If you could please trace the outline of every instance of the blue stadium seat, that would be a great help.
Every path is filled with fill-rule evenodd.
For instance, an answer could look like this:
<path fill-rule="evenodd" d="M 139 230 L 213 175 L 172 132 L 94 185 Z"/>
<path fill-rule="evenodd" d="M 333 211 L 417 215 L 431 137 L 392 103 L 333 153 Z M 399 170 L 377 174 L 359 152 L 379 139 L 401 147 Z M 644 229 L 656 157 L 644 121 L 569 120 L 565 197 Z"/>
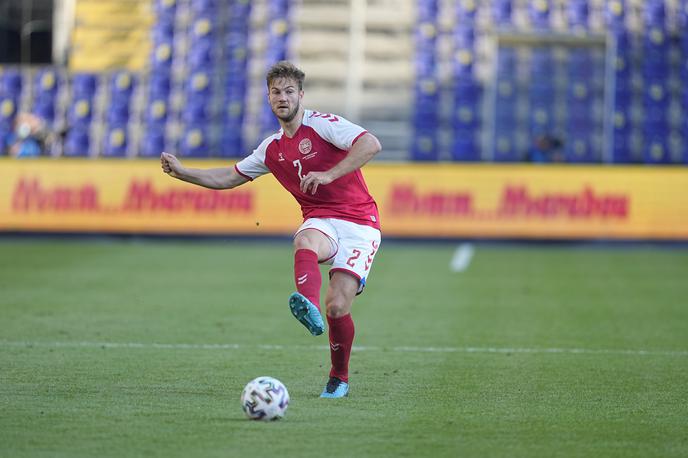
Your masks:
<path fill-rule="evenodd" d="M 55 98 L 61 82 L 59 74 L 54 69 L 47 69 L 37 72 L 34 78 L 34 97 L 38 99 Z"/>
<path fill-rule="evenodd" d="M 111 75 L 109 84 L 110 88 L 110 96 L 114 99 L 130 99 L 136 83 L 136 79 L 135 75 L 127 71 L 118 71 Z"/>
<path fill-rule="evenodd" d="M 186 92 L 188 96 L 195 98 L 201 97 L 206 99 L 212 94 L 212 74 L 206 70 L 197 70 L 189 75 L 187 83 Z"/>
<path fill-rule="evenodd" d="M 516 139 L 513 131 L 505 131 L 497 130 L 495 137 L 493 140 L 493 160 L 496 162 L 519 162 L 524 160 L 524 152 L 518 150 Z"/>
<path fill-rule="evenodd" d="M 209 14 L 203 14 L 205 15 L 195 17 L 191 25 L 189 39 L 192 47 L 199 43 L 206 42 L 212 43 L 215 37 L 216 31 L 215 17 Z"/>
<path fill-rule="evenodd" d="M 608 28 L 615 34 L 626 31 L 627 29 L 625 22 L 626 8 L 626 0 L 608 0 L 606 3 L 606 23 Z"/>
<path fill-rule="evenodd" d="M 170 75 L 165 72 L 154 72 L 151 74 L 151 78 L 149 82 L 149 90 L 151 95 L 155 97 L 169 97 L 171 88 L 171 82 Z"/>
<path fill-rule="evenodd" d="M 18 101 L 12 96 L 8 96 L 0 94 L 0 124 L 7 125 L 12 125 L 13 122 L 18 110 Z"/>
<path fill-rule="evenodd" d="M 144 119 L 147 125 L 153 124 L 161 126 L 166 123 L 168 115 L 168 98 L 165 96 L 161 97 L 150 97 L 144 111 Z"/>
<path fill-rule="evenodd" d="M 197 15 L 212 15 L 216 13 L 218 6 L 218 0 L 191 0 L 191 11 Z"/>
<path fill-rule="evenodd" d="M 213 61 L 213 51 L 214 47 L 213 44 L 206 41 L 198 43 L 190 49 L 187 59 L 188 66 L 191 71 L 202 71 L 211 68 Z"/>
<path fill-rule="evenodd" d="M 512 0 L 492 0 L 492 22 L 496 25 L 500 27 L 508 27 L 512 26 Z"/>
<path fill-rule="evenodd" d="M 121 101 L 115 99 L 108 105 L 106 113 L 107 122 L 110 124 L 125 124 L 129 121 L 130 113 L 129 104 L 127 100 Z"/>
<path fill-rule="evenodd" d="M 499 49 L 497 56 L 497 73 L 500 78 L 502 77 L 515 78 L 518 61 L 517 49 L 510 47 L 506 47 Z"/>
<path fill-rule="evenodd" d="M 68 114 L 68 118 L 71 125 L 75 125 L 86 126 L 90 124 L 93 116 L 93 109 L 92 105 L 93 103 L 91 98 L 83 97 L 75 97 L 72 101 Z"/>
<path fill-rule="evenodd" d="M 157 18 L 173 18 L 176 12 L 177 4 L 177 0 L 154 0 L 154 11 Z"/>
<path fill-rule="evenodd" d="M 169 72 L 172 63 L 173 51 L 173 42 L 171 38 L 163 39 L 165 38 L 159 38 L 154 43 L 152 48 L 150 61 L 153 71 L 165 70 Z"/>
<path fill-rule="evenodd" d="M 529 16 L 532 27 L 536 29 L 548 29 L 550 26 L 550 8 L 551 10 L 550 0 L 529 0 Z"/>
<path fill-rule="evenodd" d="M 89 155 L 90 151 L 90 134 L 87 127 L 71 127 L 67 133 L 64 145 L 63 155 L 70 157 L 84 157 Z"/>
<path fill-rule="evenodd" d="M 664 27 L 666 24 L 666 9 L 664 0 L 645 0 L 643 3 L 643 15 L 645 26 L 657 26 Z"/>
<path fill-rule="evenodd" d="M 564 147 L 564 151 L 565 161 L 569 163 L 590 163 L 597 162 L 597 158 L 595 158 L 589 135 L 578 136 L 572 135 L 568 137 Z"/>
<path fill-rule="evenodd" d="M 55 99 L 45 98 L 37 101 L 34 105 L 33 110 L 34 114 L 45 120 L 48 125 L 52 125 L 55 121 L 56 113 L 56 103 Z"/>
<path fill-rule="evenodd" d="M 646 133 L 645 138 L 643 152 L 643 159 L 646 164 L 667 164 L 671 162 L 671 157 L 666 135 L 662 136 L 656 135 L 647 135 Z"/>
<path fill-rule="evenodd" d="M 477 12 L 478 8 L 478 2 L 471 0 L 464 0 L 456 2 L 456 18 L 459 23 L 471 23 L 475 22 Z"/>
<path fill-rule="evenodd" d="M 160 126 L 149 126 L 146 129 L 145 133 L 142 137 L 139 153 L 140 157 L 159 157 L 162 152 L 165 151 L 165 137 L 164 128 Z"/>
<path fill-rule="evenodd" d="M 180 143 L 180 151 L 183 156 L 190 157 L 210 157 L 210 143 L 207 128 L 201 125 L 187 125 Z"/>
<path fill-rule="evenodd" d="M 568 23 L 570 28 L 578 28 L 587 29 L 589 24 L 588 24 L 590 8 L 588 0 L 569 0 L 567 6 L 567 15 Z"/>
<path fill-rule="evenodd" d="M 612 157 L 613 163 L 625 164 L 633 162 L 631 157 L 630 138 L 628 130 L 621 130 L 619 131 L 615 131 L 613 138 L 614 145 L 613 143 Z"/>
<path fill-rule="evenodd" d="M 205 100 L 189 99 L 182 110 L 182 118 L 186 123 L 197 124 L 201 124 L 206 122 L 209 120 L 210 114 L 208 104 Z"/>
<path fill-rule="evenodd" d="M 456 161 L 480 161 L 480 150 L 478 141 L 476 137 L 476 131 L 471 129 L 465 130 L 457 130 L 454 132 L 454 136 L 452 144 L 452 159 Z"/>
<path fill-rule="evenodd" d="M 425 130 L 417 129 L 413 137 L 411 151 L 412 159 L 416 161 L 437 161 L 439 151 L 437 134 L 436 130 Z"/>
<path fill-rule="evenodd" d="M 73 97 L 82 98 L 92 98 L 95 94 L 98 83 L 98 79 L 97 75 L 90 73 L 77 73 L 72 75 L 72 93 Z"/>
<path fill-rule="evenodd" d="M 226 128 L 223 132 L 221 143 L 220 156 L 223 157 L 241 157 L 245 156 L 242 133 L 234 126 L 226 126 Z"/>
<path fill-rule="evenodd" d="M 21 74 L 18 70 L 10 69 L 5 69 L 0 75 L 0 95 L 14 98 L 16 101 L 20 98 L 23 86 L 23 78 Z"/>
<path fill-rule="evenodd" d="M 128 141 L 128 133 L 126 124 L 117 124 L 113 125 L 110 125 L 103 141 L 103 156 L 110 157 L 122 157 L 126 156 Z"/>
<path fill-rule="evenodd" d="M 12 134 L 12 129 L 11 125 L 6 125 L 0 122 L 0 157 L 8 154 L 9 141 Z"/>

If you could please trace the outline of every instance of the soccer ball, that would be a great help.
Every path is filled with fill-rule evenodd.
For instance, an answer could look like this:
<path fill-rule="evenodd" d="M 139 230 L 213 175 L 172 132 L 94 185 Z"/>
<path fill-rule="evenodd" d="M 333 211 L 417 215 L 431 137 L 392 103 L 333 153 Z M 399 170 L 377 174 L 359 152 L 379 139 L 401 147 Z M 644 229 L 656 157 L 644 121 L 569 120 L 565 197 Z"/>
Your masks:
<path fill-rule="evenodd" d="M 273 377 L 265 376 L 261 376 L 249 382 L 245 387 L 241 396 L 241 405 L 244 412 L 249 419 L 267 421 L 280 419 L 284 416 L 289 403 L 289 395 L 286 386 L 281 382 Z"/>

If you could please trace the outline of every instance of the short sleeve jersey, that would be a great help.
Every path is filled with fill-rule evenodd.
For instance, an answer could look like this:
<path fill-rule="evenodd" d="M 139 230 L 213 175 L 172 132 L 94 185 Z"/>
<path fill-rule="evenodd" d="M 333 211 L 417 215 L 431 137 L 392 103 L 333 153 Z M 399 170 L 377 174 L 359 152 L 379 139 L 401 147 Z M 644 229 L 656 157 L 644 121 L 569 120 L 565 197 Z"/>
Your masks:
<path fill-rule="evenodd" d="M 310 218 L 336 218 L 380 229 L 379 215 L 376 203 L 369 192 L 360 169 L 341 177 L 329 184 L 319 186 L 315 194 L 303 193 L 300 189 L 301 178 L 312 171 L 326 171 L 341 161 L 359 138 L 366 133 L 364 129 L 339 116 L 309 110 L 305 110 L 302 124 L 292 138 L 287 137 L 282 130 L 264 140 L 249 156 L 238 162 L 235 166 L 238 173 L 250 180 L 271 172 L 284 188 L 289 191 L 300 204 L 304 220 Z"/>

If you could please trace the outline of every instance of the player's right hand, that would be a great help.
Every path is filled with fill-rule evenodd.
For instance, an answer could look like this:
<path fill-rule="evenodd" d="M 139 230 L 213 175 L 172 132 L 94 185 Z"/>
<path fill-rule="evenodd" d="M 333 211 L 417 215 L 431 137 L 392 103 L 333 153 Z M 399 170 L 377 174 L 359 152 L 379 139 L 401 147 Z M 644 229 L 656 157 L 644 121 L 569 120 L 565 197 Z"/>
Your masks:
<path fill-rule="evenodd" d="M 160 157 L 161 165 L 163 172 L 168 174 L 173 177 L 177 177 L 177 173 L 181 168 L 181 162 L 173 155 L 169 153 L 162 152 Z"/>

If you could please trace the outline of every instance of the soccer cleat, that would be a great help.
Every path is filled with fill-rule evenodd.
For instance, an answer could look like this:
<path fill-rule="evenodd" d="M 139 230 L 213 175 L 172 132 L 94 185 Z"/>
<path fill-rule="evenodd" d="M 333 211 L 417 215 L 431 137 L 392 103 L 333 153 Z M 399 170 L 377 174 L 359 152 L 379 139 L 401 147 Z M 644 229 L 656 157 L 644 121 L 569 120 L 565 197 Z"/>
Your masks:
<path fill-rule="evenodd" d="M 294 292 L 289 299 L 289 306 L 294 317 L 306 327 L 312 335 L 316 336 L 322 334 L 325 329 L 324 323 L 320 312 L 314 304 L 304 296 L 298 292 Z"/>
<path fill-rule="evenodd" d="M 336 377 L 330 377 L 328 382 L 325 388 L 320 396 L 322 398 L 342 398 L 348 396 L 349 388 L 349 384 Z"/>

